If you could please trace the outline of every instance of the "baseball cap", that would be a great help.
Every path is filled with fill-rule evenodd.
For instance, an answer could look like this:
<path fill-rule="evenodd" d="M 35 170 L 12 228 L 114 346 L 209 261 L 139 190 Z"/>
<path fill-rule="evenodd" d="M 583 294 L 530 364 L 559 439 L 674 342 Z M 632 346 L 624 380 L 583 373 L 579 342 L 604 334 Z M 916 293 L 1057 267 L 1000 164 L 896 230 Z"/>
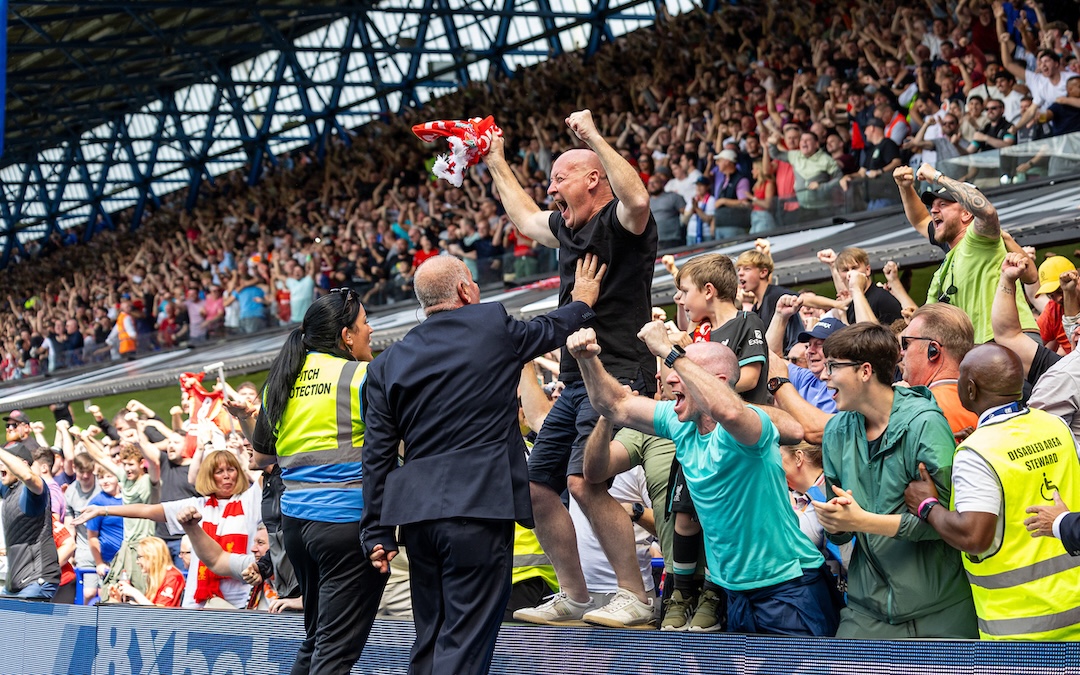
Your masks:
<path fill-rule="evenodd" d="M 709 177 L 703 176 L 696 180 L 696 184 L 701 185 L 711 185 L 713 181 Z"/>
<path fill-rule="evenodd" d="M 33 459 L 31 451 L 21 442 L 17 442 L 3 448 L 8 452 L 24 460 L 29 465 L 33 464 Z"/>
<path fill-rule="evenodd" d="M 729 149 L 725 149 L 715 155 L 714 154 L 714 159 L 723 159 L 732 162 L 737 162 L 737 155 L 735 151 Z"/>
<path fill-rule="evenodd" d="M 1060 285 L 1059 278 L 1062 273 L 1076 269 L 1073 263 L 1067 258 L 1063 256 L 1053 256 L 1047 258 L 1038 268 L 1040 286 L 1035 295 L 1041 295 L 1051 293 L 1057 291 Z"/>
<path fill-rule="evenodd" d="M 5 422 L 13 421 L 19 423 L 23 423 L 30 424 L 30 419 L 26 415 L 26 414 L 19 410 L 12 410 L 8 415 L 3 418 Z"/>
<path fill-rule="evenodd" d="M 801 332 L 798 337 L 798 342 L 807 342 L 812 338 L 825 339 L 838 330 L 845 327 L 845 323 L 834 317 L 825 317 L 818 321 L 815 325 L 812 330 Z"/>
<path fill-rule="evenodd" d="M 941 199 L 948 202 L 957 203 L 955 197 L 944 187 L 940 187 L 935 190 L 927 190 L 922 193 L 921 200 L 928 208 L 931 207 L 935 199 Z"/>
<path fill-rule="evenodd" d="M 885 125 L 883 121 L 875 117 L 871 117 L 865 124 L 866 127 L 876 127 L 884 129 Z"/>

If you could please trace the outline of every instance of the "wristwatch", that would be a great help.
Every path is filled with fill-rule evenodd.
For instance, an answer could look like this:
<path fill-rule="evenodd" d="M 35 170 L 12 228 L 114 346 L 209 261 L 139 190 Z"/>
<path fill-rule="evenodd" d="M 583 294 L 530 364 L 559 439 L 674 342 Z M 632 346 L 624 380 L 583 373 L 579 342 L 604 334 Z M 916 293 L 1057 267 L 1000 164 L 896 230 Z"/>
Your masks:
<path fill-rule="evenodd" d="M 772 377 L 767 382 L 767 389 L 769 393 L 774 395 L 782 385 L 790 383 L 790 379 L 783 377 Z"/>
<path fill-rule="evenodd" d="M 633 507 L 633 512 L 631 516 L 631 521 L 634 523 L 638 523 L 644 513 L 644 506 L 640 503 L 634 503 L 632 509 Z"/>
<path fill-rule="evenodd" d="M 672 349 L 664 361 L 664 365 L 669 368 L 673 368 L 675 361 L 679 358 L 685 356 L 685 351 L 680 345 L 673 345 Z"/>

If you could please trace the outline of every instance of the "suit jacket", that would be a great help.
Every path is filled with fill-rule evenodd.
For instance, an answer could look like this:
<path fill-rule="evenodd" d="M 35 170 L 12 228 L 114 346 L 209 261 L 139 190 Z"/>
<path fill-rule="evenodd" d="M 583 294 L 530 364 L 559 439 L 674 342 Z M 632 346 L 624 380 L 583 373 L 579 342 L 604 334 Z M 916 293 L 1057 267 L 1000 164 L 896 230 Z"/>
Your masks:
<path fill-rule="evenodd" d="M 1068 553 L 1073 556 L 1080 556 L 1080 512 L 1072 512 L 1064 516 L 1059 526 L 1059 530 L 1062 543 Z"/>
<path fill-rule="evenodd" d="M 516 395 L 522 366 L 532 359 L 563 344 L 568 335 L 596 315 L 587 304 L 575 301 L 550 313 L 524 322 L 510 317 L 499 303 L 482 303 L 433 314 L 370 363 L 364 388 L 363 515 L 360 528 L 367 553 L 378 543 L 388 551 L 396 549 L 393 536 L 394 526 L 438 519 L 462 518 L 515 520 L 530 528 L 533 524 L 524 444 L 518 425 Z M 399 466 L 399 442 L 404 441 L 404 462 Z"/>

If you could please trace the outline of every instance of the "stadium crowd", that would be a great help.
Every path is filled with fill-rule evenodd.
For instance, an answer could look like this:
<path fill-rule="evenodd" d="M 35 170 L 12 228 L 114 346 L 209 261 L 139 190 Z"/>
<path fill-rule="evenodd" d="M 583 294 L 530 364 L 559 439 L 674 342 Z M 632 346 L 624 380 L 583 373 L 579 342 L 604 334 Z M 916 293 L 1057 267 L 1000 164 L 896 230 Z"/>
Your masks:
<path fill-rule="evenodd" d="M 900 201 L 888 174 L 897 166 L 930 163 L 951 177 L 980 181 L 1027 177 L 1068 167 L 1047 151 L 1012 156 L 999 152 L 1017 143 L 1072 132 L 1077 125 L 1080 95 L 1066 84 L 1080 70 L 1070 29 L 1042 13 L 1041 5 L 975 1 L 914 7 L 860 1 L 825 5 L 746 4 L 672 18 L 618 39 L 586 63 L 576 54 L 558 55 L 509 79 L 493 78 L 394 117 L 374 121 L 345 138 L 335 137 L 323 162 L 307 149 L 267 162 L 260 181 L 248 186 L 240 170 L 203 185 L 198 205 L 186 212 L 182 192 L 161 197 L 136 232 L 126 227 L 131 211 L 98 220 L 88 242 L 83 226 L 27 243 L 5 272 L 6 303 L 0 310 L 0 380 L 31 376 L 69 367 L 298 322 L 314 297 L 335 287 L 351 286 L 372 306 L 410 298 L 413 269 L 428 257 L 444 251 L 462 258 L 480 283 L 525 278 L 555 269 L 555 255 L 513 230 L 486 171 L 475 172 L 459 191 L 426 176 L 433 152 L 409 133 L 414 122 L 489 113 L 513 132 L 508 140 L 515 173 L 538 204 L 549 208 L 548 175 L 553 158 L 574 145 L 551 101 L 570 100 L 595 112 L 600 131 L 636 167 L 653 198 L 662 249 L 774 228 L 833 213 L 882 208 Z M 986 151 L 1001 156 L 989 163 L 965 161 Z"/>
<path fill-rule="evenodd" d="M 594 407 L 601 417 L 579 447 L 581 464 L 544 483 L 555 498 L 532 489 L 538 537 L 515 540 L 515 619 L 542 624 L 653 625 L 671 631 L 737 631 L 870 638 L 920 637 L 1055 640 L 1080 636 L 1074 589 L 1080 573 L 1080 520 L 1067 507 L 1080 503 L 1079 274 L 1067 256 L 1048 255 L 1041 262 L 1001 229 L 993 203 L 948 159 L 1018 139 L 1027 118 L 1065 134 L 1074 56 L 1071 34 L 1031 5 L 965 3 L 923 10 L 854 2 L 846 15 L 822 6 L 734 8 L 672 20 L 617 41 L 587 66 L 565 55 L 516 79 L 433 101 L 422 115 L 459 118 L 485 104 L 493 111 L 539 110 L 555 99 L 574 98 L 580 112 L 549 109 L 544 116 L 505 113 L 506 141 L 460 192 L 422 178 L 423 150 L 404 143 L 412 118 L 376 124 L 381 133 L 336 147 L 323 167 L 302 153 L 250 190 L 232 175 L 192 214 L 159 212 L 148 226 L 161 237 L 140 246 L 104 231 L 90 243 L 113 241 L 117 255 L 29 300 L 11 300 L 10 342 L 48 338 L 58 353 L 65 307 L 82 320 L 121 326 L 78 354 L 115 347 L 121 357 L 162 339 L 154 308 L 186 306 L 188 319 L 172 338 L 194 340 L 265 327 L 268 306 L 282 323 L 300 320 L 319 289 L 352 286 L 370 302 L 408 297 L 410 272 L 433 255 L 457 255 L 478 281 L 531 274 L 551 262 L 551 242 L 566 250 L 573 238 L 549 223 L 574 222 L 586 232 L 597 219 L 647 252 L 612 256 L 595 315 L 614 317 L 613 303 L 648 294 L 635 270 L 665 248 L 770 228 L 838 207 L 833 196 L 874 180 L 890 189 L 865 192 L 860 209 L 899 203 L 912 228 L 946 253 L 921 307 L 908 293 L 894 261 L 873 261 L 860 247 L 818 253 L 832 273 L 836 294 L 797 293 L 776 284 L 766 239 L 733 260 L 720 254 L 662 258 L 676 280 L 674 320 L 658 309 L 643 327 L 612 318 L 573 334 L 564 349 L 524 368 L 520 388 L 522 433 L 547 445 L 552 427 L 576 426 L 566 407 Z M 135 400 L 111 419 L 95 409 L 96 429 L 60 422 L 52 445 L 19 410 L 6 417 L 9 446 L 1 451 L 9 594 L 51 599 L 73 576 L 57 569 L 66 561 L 97 568 L 102 599 L 164 605 L 296 608 L 297 592 L 277 535 L 283 486 L 275 468 L 250 469 L 249 423 L 261 410 L 251 385 L 208 392 L 183 381 L 185 394 L 167 422 Z M 666 569 L 662 603 L 649 595 L 648 538 L 624 520 L 654 535 Z M 633 382 L 646 396 L 631 396 L 607 370 L 630 363 L 657 374 L 656 382 Z M 23 522 L 52 511 L 54 537 L 27 538 Z M 78 249 L 60 246 L 21 267 L 41 273 Z M 653 76 L 632 73 L 644 52 L 657 54 Z M 638 475 L 607 491 L 609 479 L 639 465 Z M 37 565 L 43 579 L 21 586 L 21 569 Z M 575 523 L 560 531 L 563 488 Z M 627 80 L 629 90 L 599 93 L 604 82 Z M 748 11 L 768 39 L 742 28 Z M 578 138 L 598 152 L 567 153 Z M 288 319 L 274 287 L 289 289 Z M 211 415 L 206 401 L 219 400 L 229 414 Z M 881 262 L 885 284 L 874 284 L 872 262 Z M 183 559 L 183 531 L 190 537 L 191 561 Z M 194 569 L 182 591 L 177 570 Z M 1012 93 L 1021 118 L 1008 118 Z"/>

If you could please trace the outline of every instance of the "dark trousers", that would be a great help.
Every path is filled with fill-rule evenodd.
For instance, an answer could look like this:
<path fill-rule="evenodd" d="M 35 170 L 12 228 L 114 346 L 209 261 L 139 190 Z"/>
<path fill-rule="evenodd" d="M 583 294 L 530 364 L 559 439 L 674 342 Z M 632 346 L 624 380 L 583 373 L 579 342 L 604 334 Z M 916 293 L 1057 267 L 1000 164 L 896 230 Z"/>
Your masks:
<path fill-rule="evenodd" d="M 836 634 L 839 618 L 836 598 L 834 578 L 826 565 L 814 570 L 805 570 L 800 578 L 752 591 L 726 591 L 728 603 L 728 631 L 755 634 L 806 635 L 831 637 Z"/>
<path fill-rule="evenodd" d="M 291 518 L 283 515 L 282 521 L 285 549 L 294 569 L 303 599 L 306 638 L 301 645 L 291 671 L 292 675 L 316 675 L 347 674 L 360 656 L 374 620 L 383 590 L 389 576 L 380 573 L 366 561 L 359 543 L 359 522 L 331 523 Z"/>
<path fill-rule="evenodd" d="M 411 654 L 409 675 L 462 675 L 483 674 L 489 671 L 496 639 L 510 594 L 513 559 L 513 521 L 453 519 L 430 521 L 402 526 L 402 535 L 409 552 L 411 589 L 416 638 Z"/>

